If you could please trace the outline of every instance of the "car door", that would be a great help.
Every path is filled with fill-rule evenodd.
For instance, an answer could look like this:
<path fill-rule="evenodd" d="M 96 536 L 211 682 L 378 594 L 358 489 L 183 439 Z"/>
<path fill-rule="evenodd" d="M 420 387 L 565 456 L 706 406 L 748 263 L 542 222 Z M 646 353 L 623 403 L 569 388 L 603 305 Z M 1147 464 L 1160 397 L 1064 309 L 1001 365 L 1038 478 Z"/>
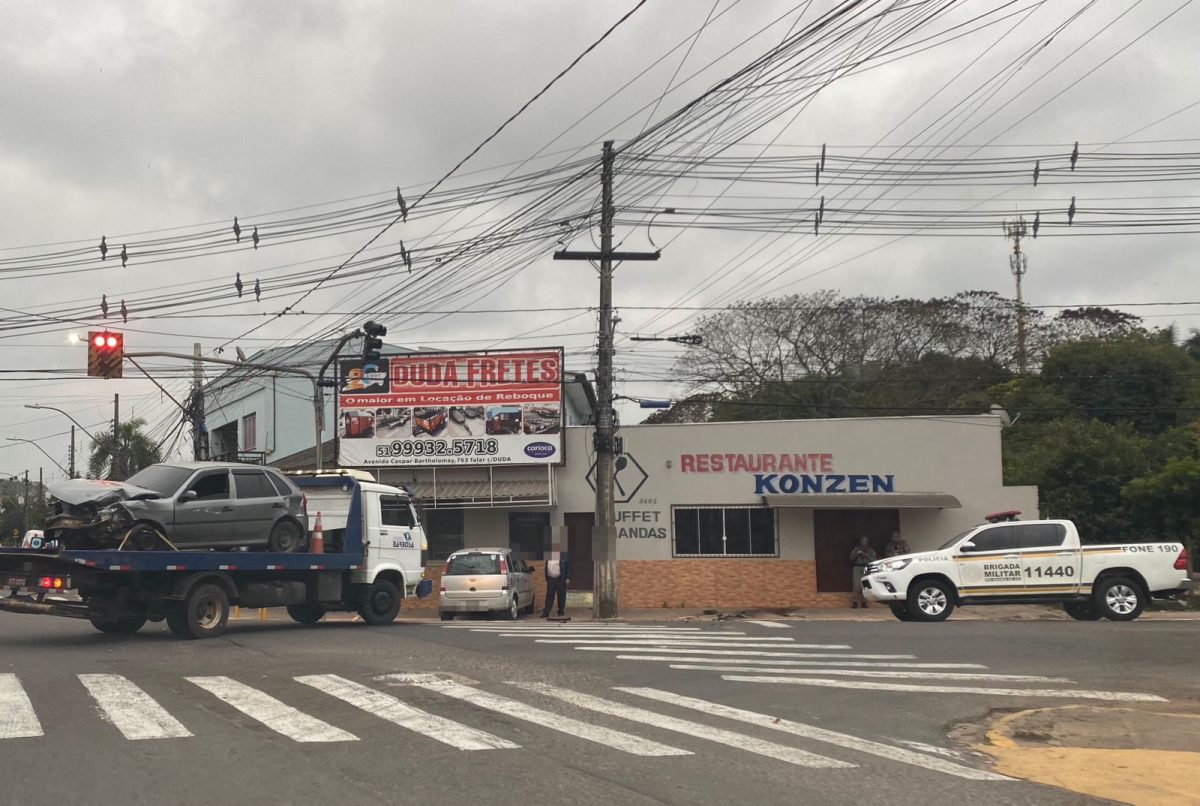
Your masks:
<path fill-rule="evenodd" d="M 960 594 L 965 597 L 985 597 L 1018 596 L 1024 593 L 1023 571 L 1020 558 L 1018 534 L 1013 524 L 1003 524 L 986 528 L 976 533 L 964 543 L 960 543 L 954 558 L 960 577 Z"/>
<path fill-rule="evenodd" d="M 508 564 L 510 571 L 510 589 L 516 592 L 518 599 L 518 606 L 523 608 L 529 604 L 532 595 L 531 576 L 529 566 L 515 553 L 510 551 L 508 557 Z"/>
<path fill-rule="evenodd" d="M 237 520 L 231 495 L 229 470 L 223 469 L 199 471 L 184 488 L 175 504 L 175 524 L 171 538 L 176 544 L 205 545 L 240 545 L 242 538 L 236 531 Z"/>
<path fill-rule="evenodd" d="M 283 498 L 279 496 L 263 471 L 252 469 L 243 470 L 237 469 L 232 471 L 235 497 L 233 503 L 235 514 L 234 528 L 242 540 L 249 544 L 267 542 L 275 520 L 286 513 L 286 505 Z"/>
<path fill-rule="evenodd" d="M 413 553 L 420 550 L 419 536 L 415 534 L 415 517 L 408 498 L 398 495 L 383 493 L 371 493 L 377 498 L 379 510 L 379 524 L 376 541 L 372 544 L 378 547 L 380 560 L 393 563 L 399 567 L 407 569 L 415 567 L 418 563 Z"/>
<path fill-rule="evenodd" d="M 1030 523 L 1017 525 L 1024 582 L 1027 595 L 1072 595 L 1078 592 L 1081 578 L 1081 551 L 1065 546 L 1067 531 L 1062 523 Z"/>

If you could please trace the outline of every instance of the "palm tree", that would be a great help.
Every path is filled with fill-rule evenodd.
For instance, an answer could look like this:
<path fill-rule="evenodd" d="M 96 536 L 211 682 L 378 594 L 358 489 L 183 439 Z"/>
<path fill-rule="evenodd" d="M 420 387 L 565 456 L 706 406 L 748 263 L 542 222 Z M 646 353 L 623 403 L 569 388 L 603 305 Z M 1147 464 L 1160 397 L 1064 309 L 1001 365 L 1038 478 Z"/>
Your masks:
<path fill-rule="evenodd" d="M 112 431 L 99 434 L 94 441 L 89 461 L 89 473 L 91 477 L 122 481 L 147 466 L 161 461 L 160 452 L 148 435 L 141 431 L 146 422 L 138 417 L 120 424 L 115 438 Z"/>

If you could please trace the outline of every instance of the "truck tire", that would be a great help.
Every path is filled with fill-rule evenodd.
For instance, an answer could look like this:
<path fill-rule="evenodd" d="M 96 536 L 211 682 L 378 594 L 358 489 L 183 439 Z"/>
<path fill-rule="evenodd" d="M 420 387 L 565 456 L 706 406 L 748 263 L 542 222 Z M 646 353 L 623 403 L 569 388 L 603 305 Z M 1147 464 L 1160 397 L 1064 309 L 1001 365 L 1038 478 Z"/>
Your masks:
<path fill-rule="evenodd" d="M 378 579 L 369 586 L 363 600 L 359 605 L 357 611 L 363 621 L 370 625 L 385 625 L 393 622 L 398 614 L 401 606 L 401 598 L 399 590 L 393 583 L 385 579 Z"/>
<path fill-rule="evenodd" d="M 144 614 L 130 613 L 123 614 L 115 620 L 104 620 L 97 614 L 89 613 L 89 619 L 94 628 L 103 633 L 118 635 L 128 635 L 136 633 L 146 623 L 147 618 Z"/>
<path fill-rule="evenodd" d="M 170 630 L 176 637 L 190 640 L 217 637 L 224 632 L 230 613 L 229 599 L 223 588 L 215 584 L 202 584 L 191 590 L 180 608 L 167 614 L 166 621 Z"/>
<path fill-rule="evenodd" d="M 1103 615 L 1095 606 L 1093 602 L 1085 601 L 1071 601 L 1063 603 L 1063 609 L 1072 619 L 1084 621 L 1096 621 L 1102 619 Z"/>
<path fill-rule="evenodd" d="M 273 552 L 288 553 L 295 552 L 301 549 L 304 535 L 302 530 L 298 524 L 290 520 L 279 520 L 272 527 L 268 540 L 268 549 Z"/>
<path fill-rule="evenodd" d="M 909 612 L 907 605 L 901 604 L 892 604 L 889 606 L 893 615 L 899 620 L 905 622 L 910 622 L 915 620 Z"/>
<path fill-rule="evenodd" d="M 911 619 L 915 621 L 928 622 L 942 621 L 948 618 L 955 608 L 954 591 L 948 584 L 936 579 L 925 579 L 910 587 L 907 598 L 906 609 Z"/>
<path fill-rule="evenodd" d="M 296 622 L 305 625 L 311 625 L 316 623 L 321 620 L 326 613 L 325 607 L 318 603 L 307 603 L 299 605 L 290 605 L 286 607 L 287 614 Z"/>
<path fill-rule="evenodd" d="M 1106 618 L 1116 621 L 1130 621 L 1139 617 L 1145 606 L 1145 595 L 1137 583 L 1125 577 L 1114 576 L 1102 579 L 1094 589 L 1094 607 Z"/>

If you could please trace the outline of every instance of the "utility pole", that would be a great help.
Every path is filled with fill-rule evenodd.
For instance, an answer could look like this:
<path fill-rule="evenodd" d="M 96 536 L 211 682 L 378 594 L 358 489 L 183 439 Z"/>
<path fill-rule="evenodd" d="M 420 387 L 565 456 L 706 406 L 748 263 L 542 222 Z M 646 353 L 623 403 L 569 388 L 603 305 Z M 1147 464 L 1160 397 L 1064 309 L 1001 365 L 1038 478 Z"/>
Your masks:
<path fill-rule="evenodd" d="M 1025 316 L 1022 293 L 1022 278 L 1027 270 L 1027 256 L 1021 250 L 1021 239 L 1027 235 L 1027 227 L 1025 219 L 1022 215 L 1015 220 L 1006 220 L 1003 225 L 1006 238 L 1013 241 L 1013 250 L 1010 256 L 1010 269 L 1015 278 L 1017 310 L 1017 357 L 1019 374 L 1025 376 L 1027 366 Z"/>
<path fill-rule="evenodd" d="M 554 254 L 556 260 L 600 260 L 600 299 L 598 337 L 597 408 L 593 441 L 596 457 L 595 472 L 596 508 L 592 542 L 594 567 L 593 618 L 615 618 L 618 614 L 618 593 L 614 489 L 615 459 L 620 450 L 613 404 L 613 356 L 614 328 L 612 304 L 613 261 L 634 260 L 658 260 L 659 252 L 614 252 L 613 247 L 613 222 L 615 214 L 613 195 L 613 167 L 616 153 L 611 140 L 603 143 L 602 168 L 601 243 L 599 252 L 561 251 Z"/>
<path fill-rule="evenodd" d="M 193 384 L 191 406 L 191 410 L 193 445 L 193 458 L 197 461 L 205 461 L 208 457 L 208 448 L 205 425 L 205 412 L 201 355 L 201 344 L 197 342 L 193 346 L 193 354 L 195 358 L 193 365 Z"/>
<path fill-rule="evenodd" d="M 23 527 L 22 534 L 29 530 L 29 519 L 30 485 L 29 472 L 27 469 L 24 474 L 23 519 Z"/>
<path fill-rule="evenodd" d="M 114 398 L 113 435 L 114 437 L 112 462 L 112 470 L 110 477 L 119 475 L 120 459 L 122 451 L 119 429 L 119 394 L 115 393 Z"/>
<path fill-rule="evenodd" d="M 70 440 L 69 463 L 69 477 L 73 479 L 77 478 L 76 469 L 75 435 L 75 425 L 71 426 Z"/>

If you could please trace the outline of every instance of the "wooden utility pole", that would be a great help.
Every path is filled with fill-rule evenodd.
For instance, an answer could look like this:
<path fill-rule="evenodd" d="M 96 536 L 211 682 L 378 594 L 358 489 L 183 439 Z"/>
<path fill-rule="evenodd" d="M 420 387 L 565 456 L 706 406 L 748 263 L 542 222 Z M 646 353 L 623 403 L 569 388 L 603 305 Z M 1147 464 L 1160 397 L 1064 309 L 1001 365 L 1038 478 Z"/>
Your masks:
<path fill-rule="evenodd" d="M 595 470 L 596 510 L 592 541 L 594 569 L 593 618 L 615 618 L 618 614 L 618 592 L 614 488 L 615 458 L 619 451 L 613 402 L 613 334 L 612 285 L 614 261 L 633 260 L 658 260 L 659 252 L 614 252 L 613 247 L 613 222 L 615 215 L 613 195 L 613 169 L 615 153 L 612 140 L 603 143 L 601 180 L 602 194 L 600 234 L 600 252 L 561 251 L 554 254 L 556 260 L 599 260 L 600 300 L 598 335 L 597 404 L 593 442 L 596 457 Z"/>

